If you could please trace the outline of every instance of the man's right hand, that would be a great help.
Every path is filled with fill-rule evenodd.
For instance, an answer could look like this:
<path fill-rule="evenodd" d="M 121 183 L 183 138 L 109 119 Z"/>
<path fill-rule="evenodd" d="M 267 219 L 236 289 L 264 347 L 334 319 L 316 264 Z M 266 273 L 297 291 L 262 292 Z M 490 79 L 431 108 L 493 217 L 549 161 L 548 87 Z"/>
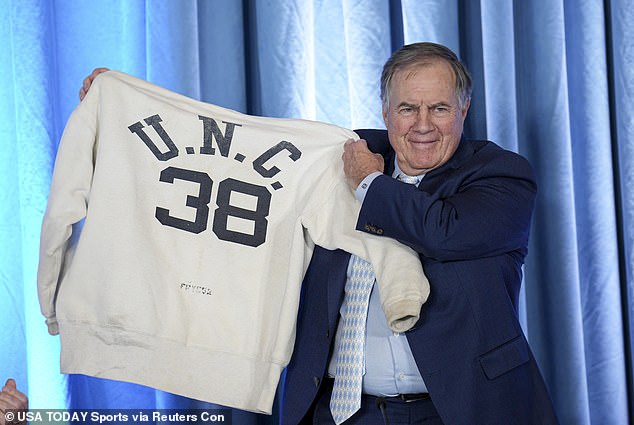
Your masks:
<path fill-rule="evenodd" d="M 83 80 L 83 83 L 81 89 L 80 87 L 79 95 L 80 101 L 83 100 L 87 93 L 93 81 L 96 77 L 98 75 L 109 70 L 108 68 L 97 68 L 93 70 L 93 71 L 90 75 Z"/>

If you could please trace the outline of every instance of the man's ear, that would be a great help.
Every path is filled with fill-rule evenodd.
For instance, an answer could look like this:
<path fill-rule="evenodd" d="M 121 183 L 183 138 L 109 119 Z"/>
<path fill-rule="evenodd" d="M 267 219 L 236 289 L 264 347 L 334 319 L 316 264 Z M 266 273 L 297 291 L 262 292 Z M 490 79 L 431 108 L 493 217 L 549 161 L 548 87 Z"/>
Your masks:
<path fill-rule="evenodd" d="M 465 120 L 466 118 L 467 113 L 470 106 L 470 104 L 471 98 L 468 98 L 465 106 L 462 111 L 462 119 Z"/>

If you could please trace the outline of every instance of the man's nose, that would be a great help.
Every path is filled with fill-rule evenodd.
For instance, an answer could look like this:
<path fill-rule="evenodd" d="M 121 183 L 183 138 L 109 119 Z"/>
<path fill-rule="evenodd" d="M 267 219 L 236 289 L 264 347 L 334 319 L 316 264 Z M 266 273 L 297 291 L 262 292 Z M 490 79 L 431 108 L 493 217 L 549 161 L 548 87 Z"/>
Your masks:
<path fill-rule="evenodd" d="M 431 120 L 431 114 L 427 108 L 420 108 L 416 115 L 416 119 L 413 125 L 413 129 L 420 132 L 427 132 L 433 130 L 433 124 Z"/>

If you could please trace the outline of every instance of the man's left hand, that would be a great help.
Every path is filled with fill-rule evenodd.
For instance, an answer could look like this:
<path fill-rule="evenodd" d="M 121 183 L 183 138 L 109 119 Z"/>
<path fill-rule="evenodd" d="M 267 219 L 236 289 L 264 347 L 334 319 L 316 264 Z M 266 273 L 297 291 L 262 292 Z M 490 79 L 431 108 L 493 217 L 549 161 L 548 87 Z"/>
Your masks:
<path fill-rule="evenodd" d="M 365 177 L 374 172 L 379 172 L 383 173 L 384 167 L 384 158 L 379 154 L 373 153 L 368 149 L 366 141 L 362 139 L 355 141 L 351 139 L 344 144 L 344 152 L 342 156 L 344 164 L 344 172 L 346 176 L 346 180 L 354 191 Z"/>

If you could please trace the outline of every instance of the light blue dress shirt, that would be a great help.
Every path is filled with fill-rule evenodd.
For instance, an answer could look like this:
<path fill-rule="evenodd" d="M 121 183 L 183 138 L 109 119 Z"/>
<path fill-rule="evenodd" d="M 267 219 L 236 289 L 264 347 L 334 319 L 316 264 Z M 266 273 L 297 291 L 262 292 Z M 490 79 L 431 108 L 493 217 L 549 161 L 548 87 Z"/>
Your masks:
<path fill-rule="evenodd" d="M 388 326 L 380 301 L 379 292 L 375 284 L 370 297 L 366 327 L 365 358 L 365 372 L 362 385 L 363 393 L 378 396 L 391 396 L 399 394 L 411 394 L 428 392 L 418 369 L 405 335 L 393 332 Z M 377 172 L 371 174 L 364 179 L 357 189 L 356 196 L 362 203 L 369 186 L 374 179 L 382 173 Z M 335 337 L 334 351 L 328 369 L 330 376 L 334 376 L 340 334 L 339 328 Z M 395 169 L 393 177 L 398 176 L 401 172 L 395 160 Z M 349 280 L 351 268 L 349 263 L 347 275 Z M 418 183 L 424 175 L 420 175 Z"/>

